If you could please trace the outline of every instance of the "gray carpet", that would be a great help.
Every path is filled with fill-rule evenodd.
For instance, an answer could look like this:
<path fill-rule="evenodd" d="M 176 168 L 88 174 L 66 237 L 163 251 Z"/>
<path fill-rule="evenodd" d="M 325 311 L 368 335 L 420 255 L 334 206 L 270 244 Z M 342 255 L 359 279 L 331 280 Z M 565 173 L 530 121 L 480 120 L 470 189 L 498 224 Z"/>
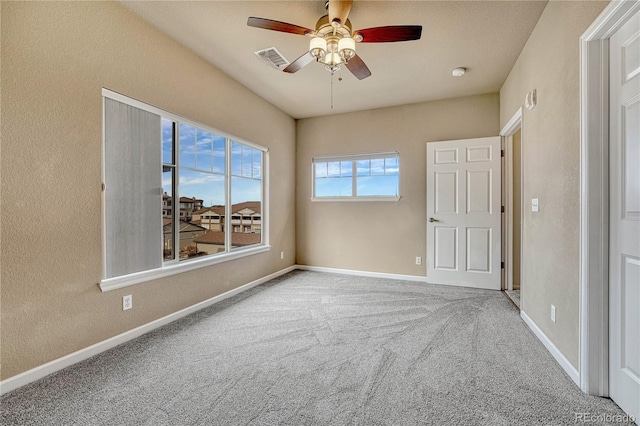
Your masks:
<path fill-rule="evenodd" d="M 587 396 L 576 387 L 519 318 L 517 310 L 500 292 L 455 288 L 407 282 L 309 272 L 295 271 L 150 333 L 4 396 L 1 400 L 1 424 L 12 425 L 493 425 L 548 425 L 575 424 L 575 413 L 613 416 L 624 414 L 610 399 Z"/>

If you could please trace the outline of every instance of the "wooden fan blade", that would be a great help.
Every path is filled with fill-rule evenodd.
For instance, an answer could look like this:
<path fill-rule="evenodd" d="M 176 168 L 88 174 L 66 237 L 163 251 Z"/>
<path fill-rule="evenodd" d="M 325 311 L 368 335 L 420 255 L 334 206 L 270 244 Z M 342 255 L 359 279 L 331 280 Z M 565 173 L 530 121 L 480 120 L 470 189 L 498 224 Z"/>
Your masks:
<path fill-rule="evenodd" d="M 352 0 L 329 0 L 328 12 L 329 18 L 329 23 L 338 22 L 341 26 L 346 22 L 352 6 Z"/>
<path fill-rule="evenodd" d="M 263 18 L 253 17 L 249 17 L 247 23 L 248 26 L 264 29 L 288 33 L 301 35 L 305 35 L 309 33 L 313 33 L 314 31 L 308 28 L 303 27 L 288 23 Z"/>
<path fill-rule="evenodd" d="M 314 59 L 310 52 L 307 52 L 301 56 L 294 61 L 282 71 L 289 73 L 294 73 L 298 71 L 313 61 Z"/>
<path fill-rule="evenodd" d="M 357 54 L 351 58 L 346 64 L 346 66 L 353 75 L 360 80 L 361 80 L 370 76 L 371 72 L 367 66 Z"/>
<path fill-rule="evenodd" d="M 353 36 L 357 41 L 359 37 L 362 37 L 361 43 L 393 42 L 408 41 L 421 39 L 422 26 L 416 25 L 411 25 L 409 26 L 393 26 L 377 27 L 358 30 L 354 32 Z"/>

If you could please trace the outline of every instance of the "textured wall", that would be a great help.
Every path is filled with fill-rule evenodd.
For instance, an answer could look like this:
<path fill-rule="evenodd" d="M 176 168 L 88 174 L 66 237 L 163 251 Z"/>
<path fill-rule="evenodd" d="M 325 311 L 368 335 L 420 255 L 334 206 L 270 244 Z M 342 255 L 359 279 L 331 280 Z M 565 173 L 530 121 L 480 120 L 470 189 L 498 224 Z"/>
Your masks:
<path fill-rule="evenodd" d="M 2 323 L 1 362 L 4 379 L 189 306 L 293 264 L 295 248 L 294 212 L 295 128 L 294 120 L 113 2 L 2 2 L 1 7 L 1 77 L 2 131 L 1 179 Z M 270 252 L 102 294 L 97 285 L 101 277 L 101 156 L 102 120 L 101 89 L 105 87 L 270 148 L 270 224 L 272 248 Z M 121 306 L 124 294 L 133 294 L 134 309 L 123 312 Z M 280 260 L 280 250 L 285 252 L 285 260 Z"/>
<path fill-rule="evenodd" d="M 579 335 L 579 123 L 579 38 L 607 4 L 606 2 L 577 1 L 550 1 L 500 92 L 501 114 L 501 126 L 505 125 L 518 108 L 524 104 L 525 93 L 537 89 L 538 105 L 534 110 L 524 109 L 522 138 L 524 185 L 523 195 L 524 209 L 522 276 L 522 297 L 523 309 L 552 341 L 574 366 L 578 367 Z M 534 214 L 529 207 L 531 198 L 540 198 L 540 211 Z M 550 304 L 557 306 L 557 323 L 550 321 Z"/>
<path fill-rule="evenodd" d="M 432 141 L 494 136 L 499 133 L 499 97 L 497 93 L 372 110 L 346 114 L 298 120 L 297 125 L 297 264 L 422 276 L 426 276 L 426 141 Z M 401 198 L 399 202 L 311 202 L 311 160 L 313 156 L 378 152 L 399 151 L 401 164 L 400 179 Z M 415 256 L 423 256 L 423 266 L 415 265 Z"/>

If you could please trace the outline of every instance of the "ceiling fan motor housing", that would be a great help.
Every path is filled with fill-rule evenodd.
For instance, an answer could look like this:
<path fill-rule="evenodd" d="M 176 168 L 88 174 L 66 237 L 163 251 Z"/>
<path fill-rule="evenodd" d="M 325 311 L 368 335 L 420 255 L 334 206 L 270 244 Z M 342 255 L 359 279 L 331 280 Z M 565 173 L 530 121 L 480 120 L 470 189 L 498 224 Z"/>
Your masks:
<path fill-rule="evenodd" d="M 316 31 L 317 35 L 322 36 L 334 31 L 334 29 L 344 37 L 351 37 L 352 26 L 350 20 L 348 19 L 337 28 L 334 27 L 329 20 L 329 15 L 324 15 L 317 21 L 316 26 Z"/>

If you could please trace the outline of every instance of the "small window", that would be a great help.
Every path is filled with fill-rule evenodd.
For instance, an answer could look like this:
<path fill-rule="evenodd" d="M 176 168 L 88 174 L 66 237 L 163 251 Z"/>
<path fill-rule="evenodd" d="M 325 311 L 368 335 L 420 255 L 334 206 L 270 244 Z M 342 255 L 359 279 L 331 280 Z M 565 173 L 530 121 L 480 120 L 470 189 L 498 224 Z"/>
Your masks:
<path fill-rule="evenodd" d="M 326 157 L 314 157 L 312 170 L 313 178 L 313 195 L 312 200 L 316 201 L 323 200 L 373 200 L 396 201 L 400 198 L 399 187 L 399 154 L 395 152 L 385 153 Z"/>

